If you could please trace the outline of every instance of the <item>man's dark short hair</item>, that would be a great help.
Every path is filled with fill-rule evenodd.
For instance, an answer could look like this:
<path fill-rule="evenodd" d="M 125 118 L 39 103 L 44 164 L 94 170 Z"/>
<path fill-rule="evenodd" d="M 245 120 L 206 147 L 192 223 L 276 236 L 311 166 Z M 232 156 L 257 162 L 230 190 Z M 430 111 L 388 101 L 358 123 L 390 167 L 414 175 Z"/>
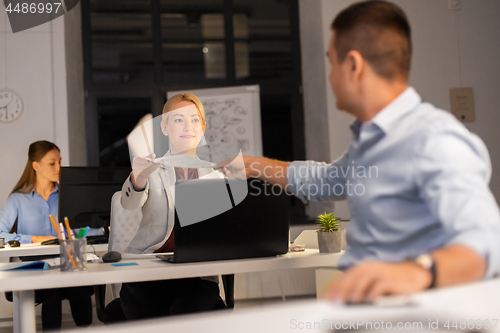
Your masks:
<path fill-rule="evenodd" d="M 410 67 L 412 47 L 410 27 L 406 15 L 397 5 L 384 1 L 366 1 L 353 4 L 339 13 L 330 26 L 335 33 L 335 42 L 334 47 L 337 53 L 338 60 L 341 64 L 345 59 L 348 52 L 356 49 L 371 66 L 377 74 L 384 78 L 391 79 L 398 77 L 408 78 Z"/>

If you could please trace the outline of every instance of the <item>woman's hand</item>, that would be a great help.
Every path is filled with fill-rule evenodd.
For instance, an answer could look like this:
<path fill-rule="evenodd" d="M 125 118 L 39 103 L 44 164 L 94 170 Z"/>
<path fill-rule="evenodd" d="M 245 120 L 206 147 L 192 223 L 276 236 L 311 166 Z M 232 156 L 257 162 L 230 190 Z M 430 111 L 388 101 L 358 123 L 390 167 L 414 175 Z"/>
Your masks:
<path fill-rule="evenodd" d="M 31 241 L 33 243 L 40 243 L 44 241 L 50 240 L 55 238 L 57 237 L 51 236 L 32 236 Z"/>
<path fill-rule="evenodd" d="M 132 164 L 132 169 L 131 180 L 133 184 L 135 190 L 140 191 L 144 189 L 146 185 L 147 180 L 150 175 L 159 168 L 159 164 L 152 161 L 156 155 L 153 153 L 145 158 L 141 157 L 134 157 Z"/>

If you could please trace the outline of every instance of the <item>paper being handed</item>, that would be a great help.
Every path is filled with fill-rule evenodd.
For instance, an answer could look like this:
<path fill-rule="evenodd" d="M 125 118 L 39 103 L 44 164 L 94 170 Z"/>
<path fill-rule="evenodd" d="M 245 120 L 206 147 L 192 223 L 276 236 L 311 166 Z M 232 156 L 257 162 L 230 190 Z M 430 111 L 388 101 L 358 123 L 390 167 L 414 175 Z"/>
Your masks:
<path fill-rule="evenodd" d="M 193 168 L 216 168 L 217 164 L 202 160 L 201 160 L 188 154 L 180 154 L 178 155 L 170 156 L 166 156 L 152 160 L 154 162 L 158 164 L 162 167 L 172 167 Z"/>

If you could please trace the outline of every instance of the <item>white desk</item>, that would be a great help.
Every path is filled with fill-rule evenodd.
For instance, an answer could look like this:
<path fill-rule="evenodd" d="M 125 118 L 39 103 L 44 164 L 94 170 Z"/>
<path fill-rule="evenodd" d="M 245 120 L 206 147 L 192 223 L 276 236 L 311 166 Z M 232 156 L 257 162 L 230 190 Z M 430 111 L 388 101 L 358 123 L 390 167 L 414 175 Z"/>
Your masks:
<path fill-rule="evenodd" d="M 60 253 L 59 245 L 47 245 L 23 244 L 19 247 L 11 247 L 6 244 L 4 249 L 0 249 L 0 260 L 6 261 L 10 258 L 26 256 L 32 256 L 55 255 Z M 34 297 L 33 292 L 24 294 L 22 295 L 14 291 L 13 299 L 14 297 L 14 326 L 21 327 L 20 317 L 20 313 L 29 313 L 33 312 L 34 316 L 34 306 L 31 305 L 30 299 Z M 88 253 L 103 253 L 107 252 L 108 244 L 95 244 L 93 245 L 88 245 L 87 248 Z M 15 289 L 1 289 L 7 291 L 13 290 Z M 24 303 L 19 300 L 23 299 Z M 23 305 L 23 310 L 20 309 Z"/>
<path fill-rule="evenodd" d="M 59 288 L 77 286 L 106 284 L 128 282 L 149 281 L 193 277 L 209 275 L 218 275 L 287 269 L 336 266 L 341 253 L 331 254 L 321 254 L 316 250 L 307 250 L 303 252 L 289 253 L 282 256 L 259 258 L 180 264 L 168 263 L 155 258 L 127 260 L 121 262 L 135 262 L 139 265 L 115 267 L 105 263 L 98 263 L 88 264 L 88 271 L 76 272 L 62 272 L 58 269 L 34 271 L 0 271 L 0 291 L 14 291 L 14 332 L 35 332 L 34 290 L 38 289 Z"/>
<path fill-rule="evenodd" d="M 22 244 L 20 247 L 11 247 L 7 245 L 2 249 L 0 249 L 0 258 L 8 258 L 13 257 L 28 256 L 47 255 L 60 254 L 59 245 L 46 245 L 32 246 L 31 244 L 25 245 Z M 95 244 L 93 245 L 88 245 L 87 250 L 89 253 L 98 252 L 107 252 L 108 244 Z"/>
<path fill-rule="evenodd" d="M 169 332 L 198 333 L 196 332 L 239 333 L 272 332 L 326 332 L 326 326 L 339 329 L 343 326 L 344 331 L 361 332 L 462 332 L 467 331 L 500 332 L 500 321 L 497 322 L 496 327 L 485 330 L 462 330 L 453 328 L 441 330 L 429 328 L 429 319 L 433 324 L 437 319 L 441 329 L 448 319 L 451 326 L 455 320 L 465 320 L 469 323 L 469 319 L 484 321 L 490 319 L 490 326 L 494 325 L 492 319 L 500 319 L 500 278 L 497 279 L 449 288 L 437 289 L 410 296 L 414 305 L 398 306 L 385 306 L 366 305 L 348 306 L 320 301 L 301 301 L 250 309 L 234 310 L 231 314 L 226 311 L 181 316 L 96 327 L 85 331 L 89 333 L 135 333 L 139 331 L 154 333 Z M 409 322 L 414 328 L 396 328 L 398 323 L 405 325 Z M 383 320 L 386 329 L 376 328 Z M 371 322 L 372 328 L 369 327 L 367 322 Z M 392 328 L 387 328 L 389 321 Z M 422 324 L 420 329 L 418 322 Z"/>

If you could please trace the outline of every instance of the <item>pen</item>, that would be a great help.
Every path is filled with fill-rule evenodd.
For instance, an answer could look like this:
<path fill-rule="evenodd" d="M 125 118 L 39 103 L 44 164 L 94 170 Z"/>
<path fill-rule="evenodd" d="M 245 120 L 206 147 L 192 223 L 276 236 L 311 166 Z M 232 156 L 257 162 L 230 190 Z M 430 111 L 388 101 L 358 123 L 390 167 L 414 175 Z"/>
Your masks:
<path fill-rule="evenodd" d="M 71 249 L 70 254 L 72 254 L 74 256 L 74 260 L 79 262 L 79 258 L 76 256 L 75 251 L 75 249 L 72 240 L 76 239 L 75 238 L 74 234 L 71 228 L 70 229 L 69 221 L 67 217 L 65 217 L 64 220 L 67 230 L 68 239 L 71 240 L 70 245 L 71 245 Z M 63 228 L 62 222 L 61 225 Z"/>
<path fill-rule="evenodd" d="M 64 218 L 64 219 L 68 234 L 68 236 L 70 240 L 75 238 L 74 235 L 74 234 L 71 228 L 70 229 L 69 221 L 67 217 Z"/>
<path fill-rule="evenodd" d="M 56 232 L 57 237 L 60 239 L 60 234 L 56 224 L 52 216 L 53 215 L 49 215 L 49 218 Z"/>
<path fill-rule="evenodd" d="M 90 229 L 88 226 L 84 228 L 86 229 L 85 230 L 83 235 L 82 238 L 85 238 L 87 235 Z"/>
<path fill-rule="evenodd" d="M 85 228 L 80 228 L 79 232 L 77 236 L 77 240 L 78 239 L 82 238 L 85 232 Z"/>
<path fill-rule="evenodd" d="M 63 240 L 66 240 L 66 237 L 64 228 L 63 223 L 60 222 L 59 224 L 60 228 L 60 236 L 62 237 L 59 237 Z"/>
<path fill-rule="evenodd" d="M 66 252 L 67 256 L 70 261 L 73 268 L 76 268 L 77 266 L 75 260 L 74 260 L 72 255 L 68 249 L 66 242 L 62 242 L 62 243 L 60 246 L 62 245 L 64 248 Z M 59 223 L 60 229 L 60 240 L 64 241 L 65 240 L 66 240 L 65 234 L 64 227 L 62 223 Z M 56 218 L 57 220 L 57 217 Z"/>
<path fill-rule="evenodd" d="M 56 226 L 60 227 L 59 228 L 59 232 L 60 234 L 62 229 L 63 234 L 65 233 L 64 228 L 62 225 L 62 223 L 60 223 L 56 214 L 54 214 L 53 217 L 54 217 Z"/>

